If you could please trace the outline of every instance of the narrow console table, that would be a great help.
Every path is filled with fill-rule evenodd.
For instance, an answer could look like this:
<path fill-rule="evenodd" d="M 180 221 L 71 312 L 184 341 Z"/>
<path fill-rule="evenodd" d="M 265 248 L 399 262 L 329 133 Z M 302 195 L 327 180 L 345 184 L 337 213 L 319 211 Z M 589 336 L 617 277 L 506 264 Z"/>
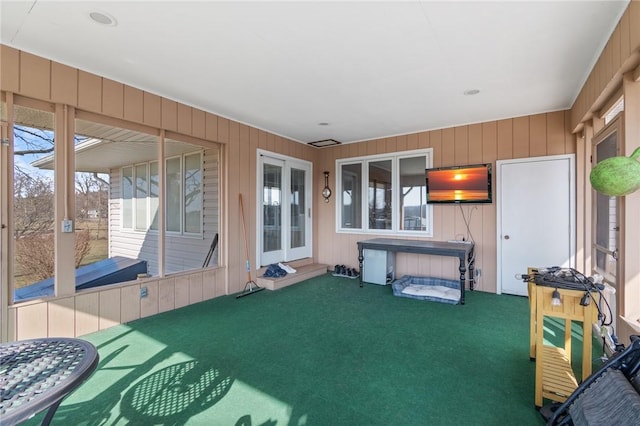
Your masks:
<path fill-rule="evenodd" d="M 361 288 L 363 286 L 362 275 L 364 260 L 363 250 L 367 249 L 384 251 L 422 254 L 455 257 L 459 258 L 460 286 L 461 297 L 460 304 L 465 304 L 465 293 L 466 271 L 469 270 L 470 290 L 474 290 L 474 277 L 473 273 L 474 267 L 474 243 L 466 242 L 422 241 L 397 239 L 376 238 L 357 242 L 359 252 L 358 257 L 360 273 L 359 283 Z"/>

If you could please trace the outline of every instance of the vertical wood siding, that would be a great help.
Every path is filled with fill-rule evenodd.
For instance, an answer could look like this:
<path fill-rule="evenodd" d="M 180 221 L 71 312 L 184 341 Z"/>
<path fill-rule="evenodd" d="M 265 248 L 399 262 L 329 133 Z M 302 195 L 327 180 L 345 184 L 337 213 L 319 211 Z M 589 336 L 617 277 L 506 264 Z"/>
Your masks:
<path fill-rule="evenodd" d="M 611 94 L 620 87 L 623 74 L 637 67 L 637 57 L 640 46 L 640 1 L 632 0 L 621 18 L 588 77 L 577 98 L 571 110 L 571 130 L 579 128 L 582 122 L 588 119 L 601 108 Z"/>
<path fill-rule="evenodd" d="M 632 0 L 617 25 L 590 73 L 571 109 L 571 129 L 576 132 L 577 149 L 578 153 L 576 165 L 578 187 L 577 198 L 578 212 L 577 216 L 578 230 L 577 241 L 578 261 L 585 271 L 591 271 L 592 218 L 591 197 L 592 192 L 588 179 L 592 166 L 590 161 L 593 137 L 604 125 L 601 116 L 619 94 L 625 93 L 625 123 L 631 127 L 625 130 L 624 155 L 629 155 L 634 148 L 640 145 L 638 126 L 638 109 L 637 82 L 629 83 L 628 74 L 640 65 L 640 1 Z M 635 204 L 630 208 L 631 220 L 623 212 L 620 226 L 623 231 L 620 239 L 622 256 L 619 261 L 622 271 L 616 296 L 619 314 L 630 315 L 631 323 L 618 317 L 615 324 L 617 334 L 621 342 L 628 343 L 630 334 L 638 334 L 638 295 L 640 291 L 637 256 L 637 240 L 635 236 L 640 228 L 636 220 L 638 208 Z M 633 197 L 621 198 L 621 208 L 626 209 L 635 201 Z M 628 261 L 626 253 L 630 253 Z"/>
<path fill-rule="evenodd" d="M 62 299 L 26 302 L 9 308 L 8 323 L 11 338 L 41 337 L 55 332 L 67 335 L 81 335 L 134 319 L 173 309 L 200 300 L 242 290 L 246 277 L 238 205 L 238 194 L 243 193 L 249 244 L 249 256 L 255 277 L 256 153 L 257 148 L 312 161 L 314 174 L 313 243 L 315 260 L 329 264 L 346 263 L 357 264 L 356 242 L 367 235 L 337 234 L 335 230 L 335 195 L 329 203 L 324 203 L 320 194 L 324 183 L 323 170 L 331 171 L 331 187 L 335 190 L 335 159 L 431 147 L 434 151 L 434 166 L 481 162 L 494 162 L 498 159 L 531 157 L 575 152 L 574 140 L 569 133 L 598 108 L 631 65 L 640 46 L 640 2 L 632 1 L 580 93 L 570 112 L 556 112 L 412 134 L 322 149 L 317 149 L 189 107 L 147 92 L 5 46 L 0 44 L 0 89 L 50 102 L 66 104 L 80 109 L 226 144 L 220 162 L 224 171 L 220 201 L 222 208 L 221 244 L 228 260 L 225 268 L 216 268 L 181 274 L 163 279 L 129 283 L 104 290 L 95 289 Z M 490 205 L 462 208 L 473 209 L 471 229 L 478 245 L 476 264 L 483 272 L 478 289 L 495 292 L 496 266 L 496 202 Z M 399 255 L 398 272 L 426 274 L 455 278 L 455 261 L 406 255 Z M 466 232 L 458 206 L 434 206 L 434 239 L 447 239 Z M 143 299 L 138 298 L 140 284 L 148 286 L 149 296 Z M 115 212 L 109 219 L 119 224 L 119 217 Z M 64 312 L 73 309 L 73 315 Z"/>
<path fill-rule="evenodd" d="M 434 167 L 480 163 L 492 163 L 495 171 L 495 161 L 499 159 L 526 158 L 535 152 L 535 156 L 575 153 L 573 138 L 569 130 L 569 111 L 561 111 L 425 132 L 347 145 L 321 149 L 316 174 L 316 193 L 318 197 L 322 186 L 320 176 L 323 170 L 331 171 L 331 185 L 335 193 L 335 160 L 344 158 L 433 147 Z M 357 241 L 372 237 L 372 234 L 358 234 L 336 233 L 336 196 L 329 203 L 317 202 L 318 231 L 314 234 L 317 242 L 316 258 L 320 262 L 334 265 L 339 263 L 357 267 Z M 496 200 L 491 204 L 461 206 L 466 218 L 471 217 L 470 230 L 476 242 L 476 267 L 481 268 L 482 275 L 476 289 L 491 292 L 496 292 Z M 397 257 L 396 274 L 429 275 L 454 279 L 458 277 L 457 260 L 443 257 L 400 253 Z M 433 205 L 434 240 L 452 240 L 459 234 L 467 235 L 460 205 Z M 495 195 L 495 172 L 493 176 L 493 190 Z"/>
<path fill-rule="evenodd" d="M 206 234 L 220 232 L 219 252 L 224 257 L 214 260 L 223 267 L 181 273 L 159 280 L 125 283 L 106 289 L 88 290 L 58 302 L 54 299 L 31 301 L 9 307 L 7 326 L 11 339 L 47 336 L 51 332 L 67 335 L 82 335 L 138 318 L 170 310 L 206 299 L 240 291 L 245 287 L 246 275 L 238 206 L 238 194 L 243 193 L 253 277 L 255 277 L 256 152 L 259 148 L 313 162 L 317 151 L 313 148 L 176 102 L 151 93 L 5 46 L 0 44 L 0 89 L 37 99 L 69 105 L 78 109 L 227 145 L 222 151 L 207 150 L 204 161 L 206 191 L 211 194 L 204 199 L 204 224 Z M 211 234 L 198 243 L 192 239 L 179 247 L 173 242 L 167 243 L 167 252 L 177 248 L 191 253 L 198 269 L 208 250 Z M 135 245 L 140 245 L 139 238 L 119 235 L 114 237 L 109 248 L 109 256 L 120 253 L 133 257 L 137 256 Z M 110 229 L 120 229 L 119 199 L 120 175 L 114 171 L 111 175 L 113 192 L 110 198 Z M 61 320 L 64 310 L 62 306 L 72 309 L 72 319 Z M 138 294 L 141 285 L 147 286 L 148 297 L 141 299 Z M 314 182 L 322 182 L 322 175 L 314 168 Z M 184 265 L 184 259 L 175 258 L 168 261 Z M 319 223 L 314 210 L 314 233 Z M 222 223 L 225 229 L 216 229 Z M 148 244 L 153 251 L 155 244 Z"/>

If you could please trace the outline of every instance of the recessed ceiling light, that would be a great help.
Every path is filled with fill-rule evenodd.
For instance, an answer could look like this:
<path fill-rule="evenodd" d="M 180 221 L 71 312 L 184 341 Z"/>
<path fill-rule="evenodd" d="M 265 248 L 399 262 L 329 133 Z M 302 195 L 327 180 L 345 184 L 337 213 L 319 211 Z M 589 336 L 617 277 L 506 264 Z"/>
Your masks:
<path fill-rule="evenodd" d="M 475 95 L 481 92 L 477 89 L 468 89 L 463 92 L 465 96 L 470 96 Z"/>
<path fill-rule="evenodd" d="M 317 124 L 320 126 L 327 126 L 330 124 L 327 122 L 321 122 Z"/>
<path fill-rule="evenodd" d="M 93 11 L 89 13 L 89 16 L 93 21 L 102 25 L 112 26 L 116 26 L 117 22 L 114 17 L 104 12 Z"/>

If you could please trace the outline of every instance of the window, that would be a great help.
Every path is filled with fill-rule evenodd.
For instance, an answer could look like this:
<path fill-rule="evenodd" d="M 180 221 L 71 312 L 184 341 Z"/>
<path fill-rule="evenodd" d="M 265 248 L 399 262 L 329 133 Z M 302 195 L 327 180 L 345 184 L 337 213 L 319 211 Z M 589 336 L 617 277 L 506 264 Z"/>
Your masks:
<path fill-rule="evenodd" d="M 147 231 L 149 220 L 148 215 L 149 183 L 149 163 L 144 163 L 123 167 L 121 172 L 122 180 L 122 229 L 134 229 L 137 231 Z"/>
<path fill-rule="evenodd" d="M 200 234 L 202 227 L 202 165 L 201 152 L 184 156 L 184 190 L 185 194 L 183 203 L 184 207 L 184 232 L 189 233 L 193 233 Z"/>
<path fill-rule="evenodd" d="M 158 230 L 158 219 L 159 197 L 159 170 L 157 161 L 149 162 L 149 180 L 150 184 L 149 191 L 149 205 L 151 221 L 150 228 L 152 230 Z"/>
<path fill-rule="evenodd" d="M 336 168 L 338 173 L 336 186 L 339 190 L 337 196 L 337 232 L 369 232 L 373 233 L 410 234 L 426 236 L 432 236 L 431 208 L 426 202 L 425 169 L 432 166 L 432 149 L 336 160 Z"/>
<path fill-rule="evenodd" d="M 147 177 L 148 171 L 148 164 L 140 164 L 135 166 L 135 196 L 136 212 L 135 216 L 136 220 L 135 225 L 135 229 L 141 231 L 146 231 L 147 227 L 147 209 L 148 187 L 148 181 Z"/>
<path fill-rule="evenodd" d="M 401 219 L 399 223 L 402 230 L 411 231 L 427 231 L 427 223 L 426 184 L 424 170 L 424 159 L 420 156 L 416 157 L 407 157 L 399 159 L 399 179 L 400 189 L 399 198 Z"/>
<path fill-rule="evenodd" d="M 368 173 L 369 177 L 368 188 L 368 207 L 369 229 L 378 229 L 391 230 L 393 225 L 392 198 L 392 160 L 373 161 L 368 162 Z"/>
<path fill-rule="evenodd" d="M 166 231 L 187 234 L 202 234 L 202 184 L 202 152 L 196 152 L 166 159 Z M 126 229 L 133 229 L 144 232 L 148 229 L 157 230 L 158 226 L 157 212 L 159 207 L 158 198 L 158 165 L 156 161 L 122 167 L 122 199 L 123 203 L 122 218 L 122 227 Z"/>
<path fill-rule="evenodd" d="M 342 211 L 341 218 L 342 216 L 341 227 L 347 229 L 361 229 L 361 191 L 360 187 L 362 179 L 362 163 L 355 164 L 343 164 L 339 170 L 342 184 L 341 189 L 342 195 L 340 201 Z"/>
<path fill-rule="evenodd" d="M 133 167 L 124 167 L 122 170 L 122 227 L 128 229 L 134 228 L 133 227 Z"/>
<path fill-rule="evenodd" d="M 604 116 L 604 121 L 605 125 L 607 125 L 615 119 L 618 115 L 624 111 L 624 97 L 621 97 Z"/>
<path fill-rule="evenodd" d="M 180 206 L 182 197 L 181 172 L 181 157 L 175 157 L 166 160 L 166 230 L 172 232 L 180 232 L 182 219 Z"/>

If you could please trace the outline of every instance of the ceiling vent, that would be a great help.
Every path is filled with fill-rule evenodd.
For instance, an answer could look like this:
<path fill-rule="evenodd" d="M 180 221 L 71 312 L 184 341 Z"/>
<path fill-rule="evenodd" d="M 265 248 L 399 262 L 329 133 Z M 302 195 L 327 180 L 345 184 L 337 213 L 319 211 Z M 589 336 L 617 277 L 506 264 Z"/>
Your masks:
<path fill-rule="evenodd" d="M 341 144 L 342 143 L 333 139 L 324 139 L 326 140 L 322 140 L 308 143 L 310 145 L 318 148 L 332 146 Z"/>

